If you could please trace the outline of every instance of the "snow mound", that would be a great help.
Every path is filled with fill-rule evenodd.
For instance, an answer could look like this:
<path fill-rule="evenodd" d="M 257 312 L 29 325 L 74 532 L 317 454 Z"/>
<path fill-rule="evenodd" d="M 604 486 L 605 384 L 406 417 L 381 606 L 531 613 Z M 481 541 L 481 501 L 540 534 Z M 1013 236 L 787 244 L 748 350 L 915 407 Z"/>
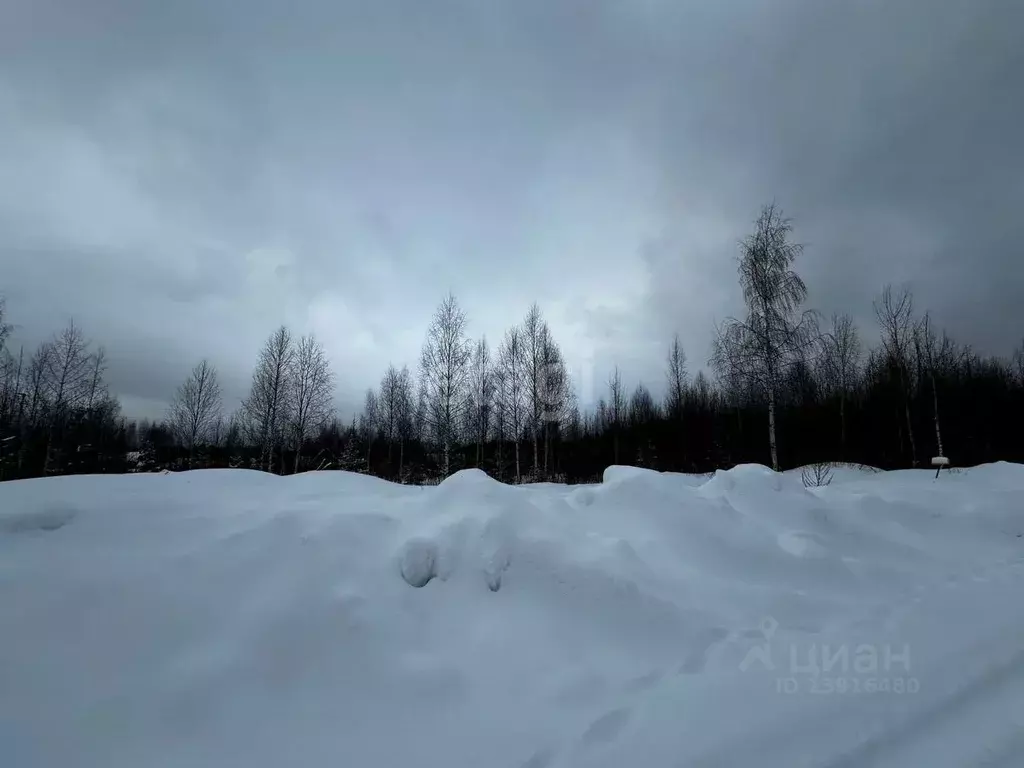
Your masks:
<path fill-rule="evenodd" d="M 661 475 L 657 471 L 639 467 L 619 465 L 611 465 L 603 471 L 602 480 L 603 484 L 609 484 L 642 478 L 649 478 Z"/>
<path fill-rule="evenodd" d="M 405 543 L 400 560 L 400 568 L 403 579 L 411 586 L 417 588 L 422 588 L 438 575 L 438 562 L 440 558 L 436 542 L 426 539 L 414 538 Z"/>
<path fill-rule="evenodd" d="M 458 471 L 442 481 L 439 486 L 451 489 L 466 489 L 479 488 L 485 486 L 496 485 L 499 483 L 484 472 L 485 471 L 475 468 L 471 468 Z"/>
<path fill-rule="evenodd" d="M 788 490 L 802 489 L 802 485 L 795 483 L 792 479 L 765 466 L 757 464 L 742 464 L 727 470 L 717 470 L 714 474 L 702 487 L 707 495 L 737 493 L 755 494 L 760 493 L 772 493 Z"/>
<path fill-rule="evenodd" d="M 796 475 L 745 464 L 709 478 L 610 466 L 600 485 L 506 487 L 476 469 L 459 472 L 433 488 L 408 487 L 338 471 L 281 478 L 238 470 L 116 477 L 79 477 L 0 483 L 0 602 L 6 614 L 0 663 L 0 764 L 21 766 L 198 765 L 382 765 L 595 768 L 741 765 L 921 765 L 1024 764 L 1017 703 L 1024 697 L 1024 603 L 1024 466 L 998 464 L 935 478 L 933 471 L 858 473 L 810 493 Z M 878 667 L 866 672 L 852 661 L 865 646 L 877 654 Z"/>
<path fill-rule="evenodd" d="M 516 541 L 516 532 L 507 515 L 498 514 L 486 520 L 469 518 L 450 520 L 430 533 L 422 533 L 412 536 L 401 545 L 399 556 L 399 570 L 404 581 L 412 587 L 423 588 L 435 578 L 446 581 L 461 572 L 479 574 L 490 591 L 495 592 L 500 588 L 503 574 L 510 564 Z M 428 526 L 419 525 L 417 530 L 425 530 Z"/>

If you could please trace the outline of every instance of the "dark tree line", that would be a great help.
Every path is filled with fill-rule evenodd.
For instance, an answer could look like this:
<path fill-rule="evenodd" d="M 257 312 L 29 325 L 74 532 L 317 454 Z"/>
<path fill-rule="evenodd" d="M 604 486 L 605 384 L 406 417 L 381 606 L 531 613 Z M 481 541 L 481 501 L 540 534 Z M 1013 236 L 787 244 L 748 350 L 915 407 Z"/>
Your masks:
<path fill-rule="evenodd" d="M 1009 359 L 982 357 L 937 327 L 929 313 L 919 311 L 908 288 L 887 286 L 874 301 L 875 326 L 859 330 L 849 315 L 824 316 L 805 306 L 809 292 L 795 269 L 802 247 L 792 241 L 792 223 L 773 205 L 764 207 L 751 235 L 742 241 L 738 269 L 746 313 L 717 327 L 707 368 L 691 377 L 678 335 L 666 345 L 664 381 L 657 383 L 658 397 L 644 382 L 627 391 L 618 367 L 608 372 L 602 396 L 592 408 L 582 408 L 561 350 L 537 304 L 495 344 L 468 336 L 469 322 L 453 294 L 445 297 L 431 321 L 416 368 L 392 364 L 365 394 L 363 411 L 347 423 L 338 419 L 333 407 L 334 376 L 322 345 L 312 336 L 297 339 L 283 326 L 272 334 L 257 357 L 249 393 L 235 413 L 224 416 L 216 366 L 201 359 L 179 387 L 162 421 L 126 420 L 105 381 L 106 356 L 73 322 L 35 350 L 10 349 L 11 326 L 0 301 L 0 479 L 71 473 L 171 470 L 207 467 L 242 467 L 284 474 L 319 469 L 346 469 L 408 483 L 434 482 L 462 468 L 477 467 L 506 482 L 597 480 L 609 464 L 630 464 L 668 471 L 701 472 L 753 461 L 781 469 L 838 460 L 888 469 L 927 466 L 934 456 L 948 456 L 955 465 L 966 466 L 997 460 L 1024 461 L 1024 448 L 1017 425 L 1024 423 L 1024 343 Z"/>
<path fill-rule="evenodd" d="M 120 418 L 120 404 L 108 390 L 105 380 L 106 362 L 105 350 L 90 343 L 79 327 L 72 323 L 29 354 L 23 349 L 12 351 L 6 347 L 13 327 L 7 320 L 4 302 L 0 299 L 0 479 L 72 472 L 118 471 L 122 468 L 127 445 L 125 421 Z"/>

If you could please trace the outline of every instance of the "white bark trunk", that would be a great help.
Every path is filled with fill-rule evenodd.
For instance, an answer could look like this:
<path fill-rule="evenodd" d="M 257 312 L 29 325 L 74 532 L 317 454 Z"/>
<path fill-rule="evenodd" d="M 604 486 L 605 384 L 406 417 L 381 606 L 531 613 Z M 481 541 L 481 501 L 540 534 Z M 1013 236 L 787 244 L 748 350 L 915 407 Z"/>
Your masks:
<path fill-rule="evenodd" d="M 779 471 L 776 437 L 776 431 L 775 394 L 773 388 L 769 390 L 769 434 L 771 458 L 773 470 Z"/>

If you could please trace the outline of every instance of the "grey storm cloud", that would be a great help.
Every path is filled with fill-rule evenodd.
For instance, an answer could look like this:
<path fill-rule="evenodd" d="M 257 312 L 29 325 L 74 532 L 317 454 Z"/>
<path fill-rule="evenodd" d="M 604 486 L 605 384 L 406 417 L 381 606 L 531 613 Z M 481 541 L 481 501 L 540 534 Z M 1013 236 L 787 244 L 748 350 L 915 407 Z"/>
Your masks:
<path fill-rule="evenodd" d="M 740 311 L 735 265 L 737 246 L 763 203 L 775 199 L 793 218 L 806 251 L 800 265 L 816 309 L 853 313 L 873 339 L 872 300 L 885 282 L 908 283 L 939 323 L 983 352 L 1007 354 L 1024 332 L 1020 210 L 1024 201 L 1021 143 L 1024 5 L 1011 0 L 759 1 L 593 0 L 306 2 L 0 0 L 0 285 L 22 342 L 32 346 L 72 317 L 109 351 L 111 382 L 130 412 L 157 414 L 189 367 L 204 355 L 218 364 L 230 399 L 242 397 L 261 341 L 280 323 L 321 336 L 339 375 L 339 405 L 349 413 L 390 362 L 415 364 L 428 319 L 444 292 L 454 290 L 470 317 L 472 333 L 495 340 L 537 300 L 567 353 L 585 401 L 597 395 L 613 365 L 659 389 L 667 342 L 678 331 L 696 369 L 705 360 L 714 322 Z"/>

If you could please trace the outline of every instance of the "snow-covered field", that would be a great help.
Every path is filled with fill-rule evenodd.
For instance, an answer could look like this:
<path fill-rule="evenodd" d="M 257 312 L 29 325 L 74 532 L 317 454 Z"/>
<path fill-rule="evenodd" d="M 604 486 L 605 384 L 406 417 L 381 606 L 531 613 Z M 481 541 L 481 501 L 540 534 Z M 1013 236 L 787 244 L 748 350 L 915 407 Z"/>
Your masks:
<path fill-rule="evenodd" d="M 68 477 L 0 484 L 0 765 L 7 767 L 298 766 L 489 768 L 756 766 L 1024 766 L 1024 466 L 997 464 L 957 473 L 835 471 L 831 486 L 807 490 L 796 474 L 745 465 L 709 478 L 610 467 L 601 486 L 502 486 L 476 470 L 459 473 L 434 488 L 403 487 L 344 472 L 281 477 L 237 470 L 115 477 Z"/>

